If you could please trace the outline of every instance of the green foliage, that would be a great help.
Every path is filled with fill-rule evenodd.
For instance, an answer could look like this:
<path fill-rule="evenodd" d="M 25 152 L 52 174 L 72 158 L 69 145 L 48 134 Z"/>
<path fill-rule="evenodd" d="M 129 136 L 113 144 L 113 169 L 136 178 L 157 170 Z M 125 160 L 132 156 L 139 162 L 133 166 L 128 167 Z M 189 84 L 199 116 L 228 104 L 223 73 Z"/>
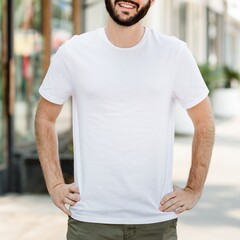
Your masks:
<path fill-rule="evenodd" d="M 233 80 L 237 80 L 240 81 L 240 73 L 233 69 L 228 66 L 221 66 L 215 67 L 208 64 L 202 64 L 204 65 L 199 65 L 199 68 L 204 80 L 210 91 L 210 93 L 213 89 L 221 87 L 226 88 L 230 88 Z"/>
<path fill-rule="evenodd" d="M 227 66 L 224 66 L 223 69 L 225 82 L 225 86 L 226 88 L 230 88 L 231 86 L 232 81 L 235 80 L 240 81 L 240 73 L 233 69 Z"/>
<path fill-rule="evenodd" d="M 215 67 L 211 66 L 208 64 L 202 64 L 204 65 L 199 65 L 199 68 L 205 82 L 210 91 L 210 92 L 214 89 L 218 87 L 220 82 L 223 82 L 224 75 L 223 73 L 223 69 L 219 67 Z"/>

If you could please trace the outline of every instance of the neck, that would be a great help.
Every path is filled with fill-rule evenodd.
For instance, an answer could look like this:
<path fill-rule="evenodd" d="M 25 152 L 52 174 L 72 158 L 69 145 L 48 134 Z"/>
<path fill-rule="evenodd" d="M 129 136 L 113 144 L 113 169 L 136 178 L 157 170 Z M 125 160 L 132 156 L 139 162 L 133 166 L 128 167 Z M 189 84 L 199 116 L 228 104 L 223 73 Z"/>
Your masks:
<path fill-rule="evenodd" d="M 121 26 L 117 24 L 110 18 L 109 17 L 108 23 L 106 29 L 106 34 L 110 42 L 116 46 L 122 48 L 129 48 L 134 46 L 141 41 L 144 35 L 145 30 L 143 26 L 142 21 L 132 26 L 128 27 Z"/>

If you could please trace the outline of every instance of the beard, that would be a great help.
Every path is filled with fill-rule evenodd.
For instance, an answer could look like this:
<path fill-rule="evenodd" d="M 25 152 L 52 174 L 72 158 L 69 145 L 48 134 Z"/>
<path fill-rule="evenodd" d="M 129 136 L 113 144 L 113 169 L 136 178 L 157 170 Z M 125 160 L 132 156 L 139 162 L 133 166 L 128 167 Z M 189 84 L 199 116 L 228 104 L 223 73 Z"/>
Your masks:
<path fill-rule="evenodd" d="M 105 0 L 105 2 L 106 8 L 110 16 L 113 20 L 113 21 L 119 25 L 126 27 L 129 27 L 136 24 L 137 23 L 142 19 L 145 17 L 151 6 L 151 0 L 148 1 L 148 3 L 139 9 L 139 4 L 135 3 L 134 1 L 128 0 L 115 0 L 114 2 L 115 6 L 119 1 L 128 3 L 127 2 L 131 3 L 136 6 L 137 10 L 137 13 L 133 16 L 130 17 L 126 19 L 121 18 L 121 17 L 115 10 L 115 8 L 112 3 L 111 0 Z M 127 12 L 122 12 L 126 15 L 130 14 L 126 11 Z"/>

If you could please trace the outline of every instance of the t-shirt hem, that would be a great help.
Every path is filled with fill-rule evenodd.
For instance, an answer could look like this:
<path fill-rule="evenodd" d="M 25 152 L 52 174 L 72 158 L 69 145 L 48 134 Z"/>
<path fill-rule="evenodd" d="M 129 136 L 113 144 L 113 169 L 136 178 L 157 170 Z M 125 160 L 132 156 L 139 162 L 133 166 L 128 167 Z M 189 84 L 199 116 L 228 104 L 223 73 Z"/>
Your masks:
<path fill-rule="evenodd" d="M 175 219 L 177 218 L 177 216 L 174 212 L 173 214 L 158 217 L 148 218 L 128 219 L 130 218 L 96 218 L 84 216 L 81 215 L 81 216 L 74 214 L 72 214 L 72 218 L 78 221 L 95 223 L 106 224 L 150 224 L 154 223 L 163 222 Z"/>
<path fill-rule="evenodd" d="M 40 89 L 39 92 L 42 97 L 47 100 L 55 104 L 60 105 L 62 105 L 66 102 L 64 100 L 60 100 L 47 94 Z"/>
<path fill-rule="evenodd" d="M 209 90 L 205 91 L 202 95 L 199 95 L 201 96 L 195 99 L 195 100 L 190 103 L 186 104 L 182 104 L 183 108 L 186 109 L 186 110 L 191 108 L 195 106 L 205 99 L 208 95 L 209 94 Z"/>

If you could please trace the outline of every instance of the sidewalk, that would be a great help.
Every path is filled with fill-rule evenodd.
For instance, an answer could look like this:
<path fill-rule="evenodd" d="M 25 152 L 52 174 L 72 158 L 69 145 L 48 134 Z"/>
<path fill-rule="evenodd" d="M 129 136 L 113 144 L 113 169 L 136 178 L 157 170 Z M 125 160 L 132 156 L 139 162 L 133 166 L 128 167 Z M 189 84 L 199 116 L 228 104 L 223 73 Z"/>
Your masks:
<path fill-rule="evenodd" d="M 179 216 L 178 230 L 179 240 L 240 240 L 240 176 L 239 172 L 240 168 L 240 116 L 234 119 L 217 122 L 217 136 L 211 166 L 203 196 L 197 206 L 192 210 Z M 65 240 L 67 218 L 51 202 L 50 198 L 45 195 L 8 195 L 0 198 L 0 239 L 7 240 L 50 240 L 54 239 L 61 240 Z M 174 180 L 177 185 L 183 186 L 186 181 L 190 162 L 191 150 L 191 138 L 187 137 L 177 137 L 175 147 Z"/>
<path fill-rule="evenodd" d="M 217 121 L 216 136 L 216 140 L 211 165 L 204 192 L 200 201 L 194 209 L 181 215 L 180 214 L 178 228 L 179 240 L 240 240 L 240 173 L 240 117 L 226 121 Z M 190 162 L 191 149 L 188 144 L 191 144 L 191 139 L 179 138 L 176 141 L 175 155 L 174 176 L 176 182 L 183 186 L 185 182 Z"/>

